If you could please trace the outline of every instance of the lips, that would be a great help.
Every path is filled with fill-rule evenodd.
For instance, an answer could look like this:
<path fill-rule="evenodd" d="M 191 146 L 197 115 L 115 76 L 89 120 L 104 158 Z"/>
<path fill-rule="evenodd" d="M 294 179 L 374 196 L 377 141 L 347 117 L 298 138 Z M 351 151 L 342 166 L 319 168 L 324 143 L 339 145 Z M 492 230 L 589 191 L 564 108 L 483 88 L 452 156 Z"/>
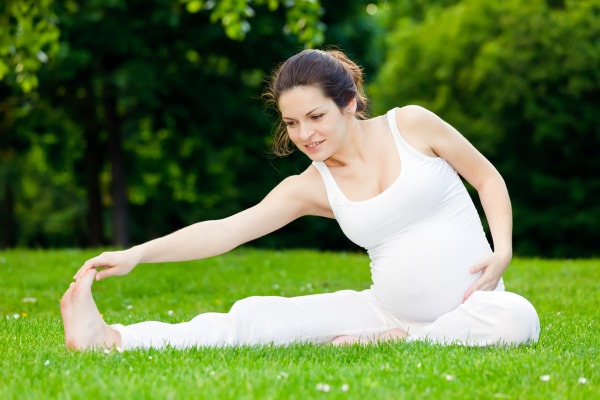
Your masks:
<path fill-rule="evenodd" d="M 324 142 L 324 140 L 320 141 L 318 141 L 310 143 L 311 144 L 306 145 L 307 148 L 312 149 Z"/>

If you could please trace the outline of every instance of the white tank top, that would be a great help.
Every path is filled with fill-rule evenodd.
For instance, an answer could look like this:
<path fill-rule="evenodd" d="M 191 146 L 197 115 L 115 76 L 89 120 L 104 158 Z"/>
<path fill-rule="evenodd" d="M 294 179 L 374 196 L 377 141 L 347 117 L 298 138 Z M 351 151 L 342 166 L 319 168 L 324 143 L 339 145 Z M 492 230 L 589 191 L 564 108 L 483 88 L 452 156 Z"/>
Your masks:
<path fill-rule="evenodd" d="M 475 207 L 464 185 L 455 170 L 443 158 L 426 156 L 409 145 L 401 136 L 395 120 L 395 109 L 391 109 L 386 116 L 400 158 L 401 168 L 399 176 L 386 190 L 374 197 L 364 201 L 350 201 L 340 189 L 327 166 L 322 162 L 312 162 L 320 173 L 325 184 L 329 202 L 336 219 L 346 236 L 356 244 L 366 249 L 371 259 L 372 291 L 397 317 L 410 322 L 430 322 L 460 305 L 467 289 L 479 276 L 470 273 L 468 269 L 491 251 Z M 502 280 L 496 290 L 503 290 Z"/>

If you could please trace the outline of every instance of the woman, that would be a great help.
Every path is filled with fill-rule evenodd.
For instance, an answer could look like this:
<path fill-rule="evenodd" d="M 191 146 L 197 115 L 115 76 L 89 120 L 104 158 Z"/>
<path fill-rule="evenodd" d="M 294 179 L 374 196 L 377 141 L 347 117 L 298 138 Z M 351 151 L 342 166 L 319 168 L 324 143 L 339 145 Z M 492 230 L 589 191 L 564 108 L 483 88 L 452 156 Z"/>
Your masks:
<path fill-rule="evenodd" d="M 427 340 L 437 343 L 459 343 L 467 345 L 519 344 L 538 340 L 539 321 L 534 307 L 521 296 L 505 291 L 501 276 L 512 258 L 510 200 L 503 180 L 495 168 L 458 132 L 428 110 L 415 106 L 400 107 L 376 118 L 364 119 L 366 105 L 360 68 L 339 51 L 306 50 L 288 59 L 275 73 L 267 95 L 281 111 L 282 128 L 275 142 L 277 153 L 288 153 L 293 145 L 314 161 L 303 173 L 283 180 L 257 205 L 225 219 L 197 223 L 169 235 L 123 251 L 104 253 L 84 263 L 61 301 L 67 347 L 77 349 L 108 347 L 128 348 L 210 346 L 302 342 L 343 344 L 387 340 Z M 127 326 L 104 323 L 91 295 L 92 281 L 129 273 L 138 263 L 180 261 L 205 258 L 227 252 L 240 245 L 274 231 L 304 215 L 335 218 L 348 238 L 369 250 L 373 283 L 370 289 L 361 292 L 347 291 L 291 298 L 273 297 L 252 297 L 236 302 L 228 314 L 206 313 L 184 323 L 174 325 L 151 321 Z M 476 188 L 488 219 L 495 250 L 491 251 L 475 208 L 458 174 Z"/>

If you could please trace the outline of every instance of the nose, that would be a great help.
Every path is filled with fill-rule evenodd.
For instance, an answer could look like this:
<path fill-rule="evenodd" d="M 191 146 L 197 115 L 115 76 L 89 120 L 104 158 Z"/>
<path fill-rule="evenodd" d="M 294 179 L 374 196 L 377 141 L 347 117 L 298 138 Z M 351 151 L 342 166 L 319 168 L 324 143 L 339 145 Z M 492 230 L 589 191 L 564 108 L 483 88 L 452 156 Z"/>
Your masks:
<path fill-rule="evenodd" d="M 307 141 L 305 140 L 309 139 L 312 134 L 313 130 L 311 124 L 306 123 L 300 125 L 300 129 L 299 138 L 303 141 Z"/>

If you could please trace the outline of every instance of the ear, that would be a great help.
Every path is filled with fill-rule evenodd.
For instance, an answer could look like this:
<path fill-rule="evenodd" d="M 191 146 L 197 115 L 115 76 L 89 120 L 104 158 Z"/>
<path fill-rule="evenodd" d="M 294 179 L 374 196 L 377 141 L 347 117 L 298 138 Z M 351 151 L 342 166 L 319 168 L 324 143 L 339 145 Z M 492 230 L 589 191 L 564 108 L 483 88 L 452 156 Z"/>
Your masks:
<path fill-rule="evenodd" d="M 355 115 L 357 108 L 357 102 L 356 97 L 353 97 L 348 104 L 347 104 L 345 108 L 345 112 L 352 115 Z"/>

